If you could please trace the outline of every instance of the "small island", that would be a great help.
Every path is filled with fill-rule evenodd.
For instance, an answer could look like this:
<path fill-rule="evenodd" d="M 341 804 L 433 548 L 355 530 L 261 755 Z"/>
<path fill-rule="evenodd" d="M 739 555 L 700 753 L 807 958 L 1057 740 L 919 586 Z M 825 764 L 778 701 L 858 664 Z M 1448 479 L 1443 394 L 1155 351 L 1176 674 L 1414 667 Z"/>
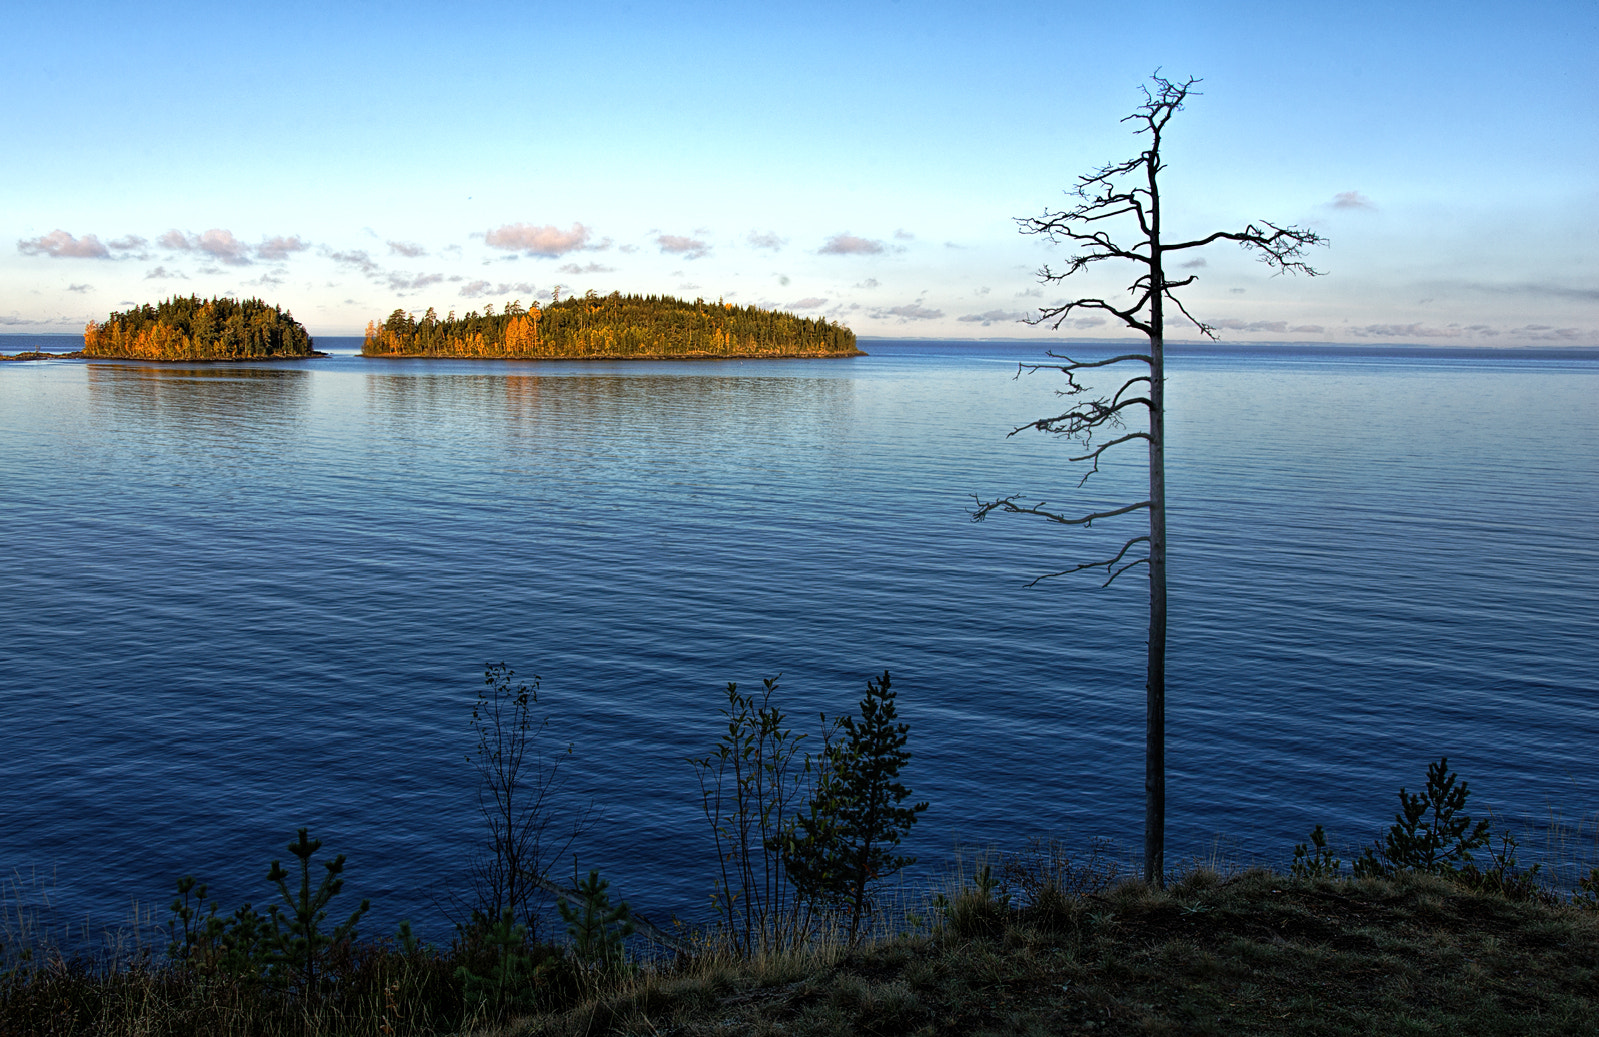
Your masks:
<path fill-rule="evenodd" d="M 263 360 L 296 359 L 326 355 L 312 350 L 312 337 L 286 310 L 257 299 L 174 297 L 153 306 L 148 304 L 112 314 L 102 323 L 90 321 L 85 329 L 82 357 L 152 360 Z"/>
<path fill-rule="evenodd" d="M 590 293 L 525 309 L 516 301 L 497 314 L 492 304 L 459 318 L 452 312 L 441 320 L 431 307 L 420 319 L 398 309 L 381 324 L 368 323 L 362 356 L 494 359 L 715 359 L 861 356 L 853 331 L 828 320 L 701 299 L 690 302 L 667 296 Z"/>

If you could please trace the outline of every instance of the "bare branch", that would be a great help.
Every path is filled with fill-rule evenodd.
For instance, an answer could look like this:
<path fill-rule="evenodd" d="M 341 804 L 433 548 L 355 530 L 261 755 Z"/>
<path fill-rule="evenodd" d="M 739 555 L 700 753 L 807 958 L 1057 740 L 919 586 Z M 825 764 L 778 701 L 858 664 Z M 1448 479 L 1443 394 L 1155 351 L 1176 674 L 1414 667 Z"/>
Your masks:
<path fill-rule="evenodd" d="M 1087 401 L 1060 415 L 1038 419 L 1013 429 L 1006 437 L 1013 436 L 1026 429 L 1034 429 L 1070 438 L 1074 438 L 1089 433 L 1095 428 L 1107 424 L 1119 424 L 1118 414 L 1125 408 L 1138 405 L 1153 407 L 1152 401 L 1146 397 L 1132 397 L 1113 404 L 1103 400 Z"/>
<path fill-rule="evenodd" d="M 1059 370 L 1066 373 L 1077 370 L 1109 366 L 1117 363 L 1134 360 L 1153 365 L 1153 358 L 1147 354 L 1124 354 L 1107 359 L 1096 361 L 1078 361 L 1068 356 L 1051 352 L 1045 355 L 1066 361 L 1066 365 L 1048 364 L 1020 364 L 1019 368 L 1031 371 L 1046 369 Z"/>
<path fill-rule="evenodd" d="M 1093 521 L 1114 517 L 1150 507 L 1150 502 L 1146 500 L 1108 511 L 1092 513 L 1084 516 L 1070 517 L 1042 509 L 1048 502 L 1041 502 L 1032 506 L 1022 506 L 1015 503 L 1019 495 L 985 503 L 974 496 L 979 505 L 972 513 L 973 521 L 981 521 L 990 513 L 996 510 L 1016 514 L 1032 514 L 1060 524 L 1091 527 Z"/>
<path fill-rule="evenodd" d="M 1300 258 L 1307 247 L 1327 244 L 1326 238 L 1312 231 L 1294 226 L 1280 227 L 1267 221 L 1261 221 L 1269 232 L 1251 223 L 1242 232 L 1220 231 L 1192 241 L 1162 246 L 1162 251 L 1176 251 L 1200 247 L 1221 240 L 1235 241 L 1247 250 L 1255 250 L 1261 254 L 1257 257 L 1269 266 L 1275 267 L 1278 273 L 1301 273 L 1307 276 L 1320 276 L 1322 272 L 1312 268 Z"/>
<path fill-rule="evenodd" d="M 1178 297 L 1167 292 L 1167 298 L 1176 306 L 1183 316 L 1196 326 L 1201 334 L 1213 340 L 1217 338 L 1214 332 L 1214 328 L 1192 316 Z"/>
<path fill-rule="evenodd" d="M 1136 543 L 1149 543 L 1150 538 L 1146 535 L 1133 538 L 1126 543 L 1114 557 L 1102 561 L 1080 564 L 1068 569 L 1055 572 L 1042 574 L 1024 585 L 1030 589 L 1044 580 L 1091 569 L 1104 568 L 1109 575 L 1101 587 L 1108 587 L 1119 575 L 1136 565 L 1149 563 L 1148 557 L 1137 558 L 1118 569 L 1113 569 Z"/>
<path fill-rule="evenodd" d="M 1118 577 L 1129 569 L 1141 564 L 1146 565 L 1152 565 L 1152 560 L 1148 557 L 1144 557 L 1135 560 L 1122 567 L 1122 568 L 1112 573 L 1101 587 L 1108 587 Z"/>

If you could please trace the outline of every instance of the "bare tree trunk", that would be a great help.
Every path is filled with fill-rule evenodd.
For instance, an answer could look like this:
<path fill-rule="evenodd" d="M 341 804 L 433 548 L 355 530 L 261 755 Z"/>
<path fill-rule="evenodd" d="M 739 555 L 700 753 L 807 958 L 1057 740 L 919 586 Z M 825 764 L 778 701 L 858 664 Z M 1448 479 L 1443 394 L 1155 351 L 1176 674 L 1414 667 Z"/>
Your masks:
<path fill-rule="evenodd" d="M 1163 885 L 1165 780 L 1164 749 L 1165 692 L 1164 683 L 1167 613 L 1166 578 L 1166 530 L 1164 466 L 1163 343 L 1160 336 L 1152 336 L 1152 369 L 1149 459 L 1150 540 L 1150 594 L 1146 692 L 1146 756 L 1145 881 L 1158 888 Z"/>
<path fill-rule="evenodd" d="M 1161 206 L 1157 180 L 1161 127 L 1153 128 L 1151 147 L 1145 163 L 1149 193 L 1148 237 L 1151 303 L 1149 413 L 1149 505 L 1150 527 L 1149 556 L 1150 599 L 1146 681 L 1145 882 L 1157 888 L 1163 887 L 1165 780 L 1164 749 L 1165 692 L 1164 683 L 1167 615 L 1166 584 L 1166 526 L 1164 468 L 1164 307 L 1166 287 L 1161 237 Z"/>

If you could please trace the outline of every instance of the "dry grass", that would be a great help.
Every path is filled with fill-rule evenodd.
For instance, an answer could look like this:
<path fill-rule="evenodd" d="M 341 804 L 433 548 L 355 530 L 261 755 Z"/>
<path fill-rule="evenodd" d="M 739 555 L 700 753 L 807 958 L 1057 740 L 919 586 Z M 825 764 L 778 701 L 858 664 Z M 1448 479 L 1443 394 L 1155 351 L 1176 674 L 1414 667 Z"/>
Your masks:
<path fill-rule="evenodd" d="M 1296 879 L 1257 869 L 1228 874 L 1196 866 L 1163 891 L 1109 877 L 1112 861 L 1045 843 L 997 867 L 981 857 L 959 863 L 940 899 L 880 913 L 880 931 L 856 949 L 826 931 L 800 950 L 742 959 L 702 936 L 693 954 L 619 971 L 594 972 L 567 962 L 541 981 L 537 1012 L 515 1018 L 470 1011 L 453 976 L 461 955 L 454 949 L 404 954 L 382 943 L 353 946 L 336 963 L 334 989 L 311 1005 L 259 984 L 208 980 L 171 968 L 144 951 L 113 958 L 71 960 L 46 954 L 16 960 L 21 921 L 38 937 L 43 914 L 6 916 L 7 970 L 0 978 L 0 1035 L 199 1035 L 265 1037 L 474 1034 L 483 1037 L 635 1035 L 1048 1034 L 1599 1034 L 1599 915 L 1547 894 L 1516 900 L 1435 877 L 1405 874 L 1382 880 Z"/>

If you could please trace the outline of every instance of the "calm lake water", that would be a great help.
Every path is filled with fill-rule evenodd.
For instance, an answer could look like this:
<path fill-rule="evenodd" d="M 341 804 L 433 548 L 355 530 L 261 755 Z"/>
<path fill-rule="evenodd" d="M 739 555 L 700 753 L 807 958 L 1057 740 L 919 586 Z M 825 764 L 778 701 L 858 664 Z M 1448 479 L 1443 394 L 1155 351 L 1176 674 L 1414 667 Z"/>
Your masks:
<path fill-rule="evenodd" d="M 339 356 L 292 366 L 188 366 L 61 362 L 0 366 L 0 871 L 54 876 L 58 906 L 114 923 L 133 900 L 163 908 L 177 875 L 199 874 L 225 905 L 266 900 L 265 870 L 302 824 L 347 858 L 347 890 L 374 900 L 373 930 L 408 916 L 443 936 L 438 899 L 460 880 L 476 837 L 470 710 L 489 661 L 541 677 L 547 748 L 567 761 L 563 810 L 593 802 L 597 820 L 575 851 L 647 915 L 702 917 L 715 862 L 688 758 L 715 743 L 722 686 L 782 673 L 782 698 L 800 728 L 853 705 L 870 675 L 891 670 L 915 756 L 906 778 L 931 805 L 908 845 L 928 881 L 957 845 L 1018 849 L 1028 836 L 1108 837 L 1133 855 L 1142 836 L 1143 583 L 1076 577 L 1023 588 L 1033 575 L 1099 556 L 1123 527 L 1071 531 L 1012 516 L 970 522 L 972 495 L 1017 494 L 1084 509 L 1137 491 L 1135 455 L 1079 490 L 1063 443 L 1007 430 L 1058 407 L 1051 376 L 1012 377 L 1042 344 L 872 342 L 859 360 L 602 364 L 364 361 L 332 339 Z M 1599 813 L 1599 522 L 1599 360 L 1464 353 L 1429 357 L 1219 350 L 1171 358 L 1172 607 L 1169 691 L 1169 858 L 1175 863 L 1219 845 L 1232 861 L 1282 863 L 1318 821 L 1351 853 L 1390 821 L 1399 784 L 1415 787 L 1440 753 L 1473 784 L 1473 805 L 1538 824 L 1552 808 L 1571 821 Z"/>

